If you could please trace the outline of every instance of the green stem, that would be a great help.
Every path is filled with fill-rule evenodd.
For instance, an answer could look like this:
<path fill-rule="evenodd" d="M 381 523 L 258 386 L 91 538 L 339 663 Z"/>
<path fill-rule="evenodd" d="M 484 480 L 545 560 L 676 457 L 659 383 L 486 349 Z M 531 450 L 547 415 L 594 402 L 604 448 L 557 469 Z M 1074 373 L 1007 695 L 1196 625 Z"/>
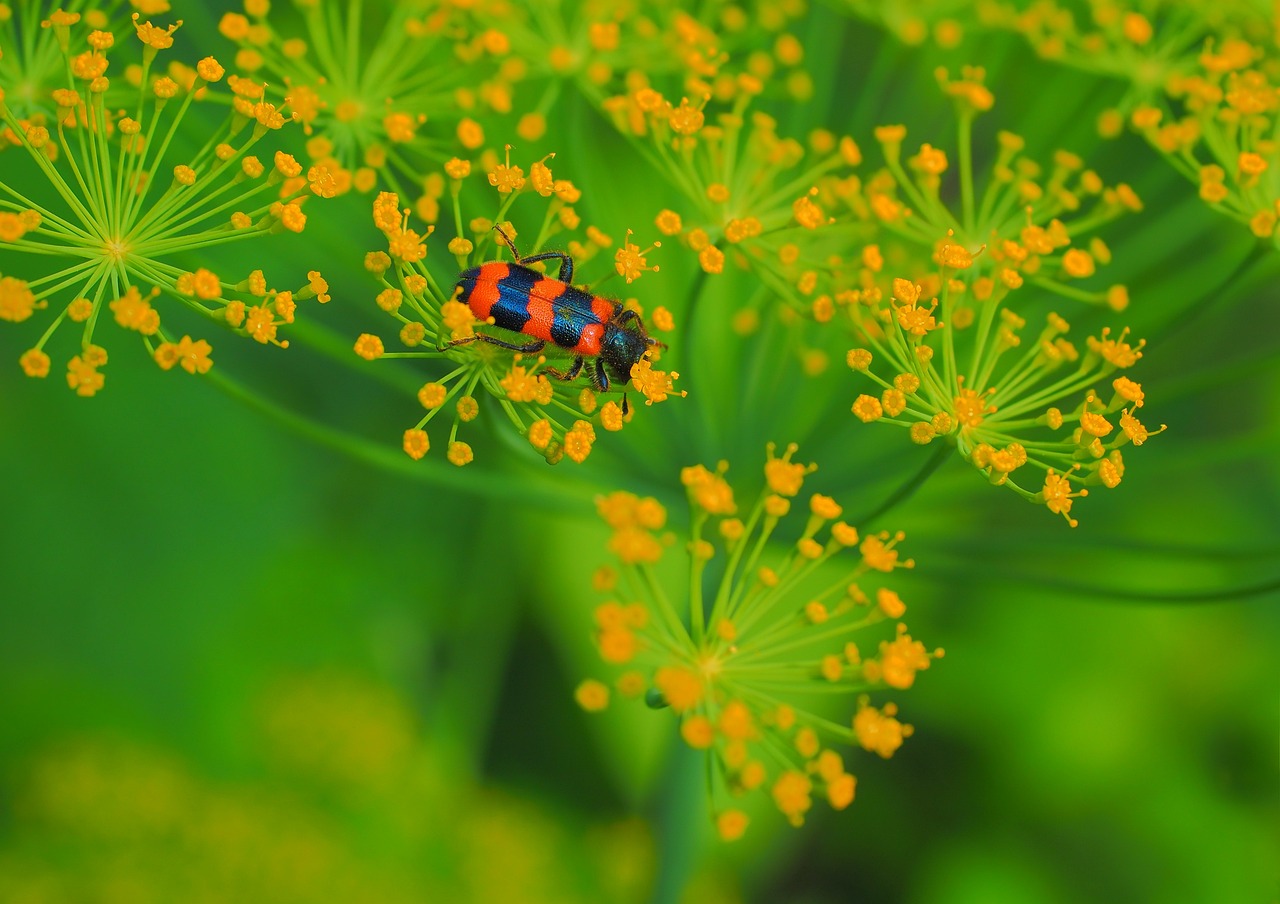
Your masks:
<path fill-rule="evenodd" d="M 505 479 L 491 471 L 477 468 L 460 468 L 440 462 L 411 460 L 391 444 L 385 446 L 336 429 L 280 406 L 247 387 L 215 370 L 203 376 L 220 390 L 304 437 L 371 466 L 428 484 L 471 493 L 505 504 L 510 504 L 512 483 L 519 486 L 522 504 L 530 508 L 558 512 L 579 512 L 590 507 L 595 490 L 587 484 L 535 478 L 531 468 L 517 479 Z"/>
<path fill-rule="evenodd" d="M 912 496 L 953 453 L 955 447 L 950 443 L 945 441 L 940 443 L 931 456 L 918 472 L 901 485 L 880 505 L 869 513 L 851 522 L 864 531 L 875 521 Z"/>
<path fill-rule="evenodd" d="M 694 811 L 700 808 L 704 795 L 699 786 L 703 754 L 676 740 L 672 745 L 660 786 L 661 794 L 655 802 L 654 822 L 657 832 L 658 862 L 651 904 L 676 904 L 683 900 L 689 877 L 698 859 L 698 830 L 702 823 L 702 814 Z"/>

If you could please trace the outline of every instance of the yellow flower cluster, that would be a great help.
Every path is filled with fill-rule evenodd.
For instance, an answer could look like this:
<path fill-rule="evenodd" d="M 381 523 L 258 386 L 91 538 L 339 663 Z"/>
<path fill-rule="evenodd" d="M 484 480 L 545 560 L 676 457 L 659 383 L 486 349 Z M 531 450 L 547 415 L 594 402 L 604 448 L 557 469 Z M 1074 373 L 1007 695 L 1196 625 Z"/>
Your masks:
<path fill-rule="evenodd" d="M 454 125 L 465 146 L 477 149 L 484 140 L 468 141 L 480 128 L 469 118 L 480 107 L 506 114 L 511 108 L 511 86 L 523 70 L 522 62 L 511 57 L 505 44 L 488 36 L 475 26 L 487 13 L 484 3 L 469 11 L 463 5 L 367 4 L 359 0 L 335 8 L 312 1 L 298 4 L 302 23 L 273 11 L 268 0 L 245 0 L 243 12 L 225 12 L 219 23 L 220 34 L 236 44 L 235 67 L 267 82 L 286 100 L 309 137 L 307 152 L 313 163 L 327 166 L 334 173 L 337 192 L 370 192 L 379 182 L 403 193 L 442 161 L 439 140 L 422 128 L 427 121 Z M 457 41 L 460 34 L 476 35 L 468 42 Z"/>
<path fill-rule="evenodd" d="M 403 436 L 403 450 L 415 460 L 424 457 L 432 445 L 426 428 L 445 411 L 452 415 L 447 447 L 447 460 L 461 467 L 475 458 L 471 445 L 458 439 L 461 426 L 480 415 L 479 393 L 487 394 L 536 451 L 553 464 L 565 457 L 580 464 L 588 457 L 597 438 L 596 430 L 619 431 L 632 417 L 623 386 L 622 400 L 601 400 L 597 390 L 572 383 L 579 370 L 549 359 L 553 346 L 532 354 L 521 350 L 530 337 L 512 334 L 500 340 L 460 297 L 454 272 L 438 279 L 429 267 L 426 241 L 436 227 L 429 225 L 423 234 L 409 227 L 409 211 L 401 209 L 398 195 L 384 191 L 373 201 L 373 221 L 387 239 L 387 250 L 366 255 L 366 268 L 383 286 L 376 298 L 377 307 L 400 323 L 398 341 L 405 351 L 387 351 L 381 338 L 371 332 L 358 337 L 354 350 L 361 358 L 428 358 L 448 363 L 449 372 L 424 384 L 417 396 L 426 413 Z M 572 206 L 581 194 L 570 182 L 554 178 L 546 158 L 534 163 L 527 178 L 522 167 L 510 163 L 510 148 L 501 164 L 490 154 L 486 181 L 499 200 L 496 215 L 468 220 L 469 230 L 463 230 L 462 196 L 465 181 L 474 180 L 471 162 L 455 158 L 444 165 L 457 235 L 447 245 L 461 271 L 495 256 L 499 237 L 509 246 L 518 236 L 506 217 L 515 199 L 523 193 L 548 199 L 537 249 L 554 236 L 576 232 L 581 222 Z M 631 385 L 650 405 L 676 393 L 672 382 L 679 375 L 653 369 L 660 343 L 630 371 Z M 586 241 L 568 240 L 567 253 L 580 265 L 613 242 L 595 227 L 586 228 Z M 630 244 L 629 237 L 616 259 L 616 270 L 631 280 L 650 270 L 637 246 Z M 650 324 L 661 331 L 674 326 L 669 312 L 657 307 Z M 474 341 L 483 334 L 499 341 Z M 639 305 L 628 301 L 628 306 L 640 314 Z"/>
<path fill-rule="evenodd" d="M 621 132 L 633 140 L 652 165 L 683 192 L 684 214 L 669 209 L 661 211 L 654 222 L 661 234 L 674 238 L 695 255 L 703 272 L 719 275 L 728 264 L 758 274 L 763 289 L 801 307 L 801 292 L 786 275 L 790 269 L 819 267 L 838 239 L 829 211 L 837 199 L 828 189 L 830 173 L 859 164 L 862 154 L 852 139 L 820 130 L 809 136 L 809 147 L 778 135 L 775 120 L 761 112 L 750 112 L 750 102 L 765 89 L 763 80 L 746 72 L 737 78 L 738 91 L 730 109 L 710 122 L 704 109 L 711 95 L 706 93 L 695 101 L 685 97 L 677 104 L 646 84 L 605 101 L 604 106 Z"/>
<path fill-rule="evenodd" d="M 512 59 L 506 69 L 531 91 L 544 81 L 543 97 L 554 96 L 568 83 L 597 106 L 644 84 L 676 84 L 688 98 L 710 96 L 726 103 L 740 94 L 743 76 L 796 100 L 807 100 L 813 93 L 813 79 L 804 64 L 804 43 L 787 29 L 804 10 L 804 4 L 789 0 L 763 0 L 749 6 L 721 5 L 712 16 L 692 12 L 677 4 L 601 4 L 584 7 L 571 16 L 548 16 L 539 6 L 503 5 L 501 15 L 489 15 L 480 34 L 489 45 L 510 49 Z M 519 119 L 515 132 L 525 141 L 539 140 L 546 133 L 545 102 Z M 690 107 L 677 116 L 696 121 L 697 115 Z M 476 4 L 477 20 L 486 17 Z"/>
<path fill-rule="evenodd" d="M 692 514 L 687 551 L 689 579 L 677 596 L 669 595 L 656 568 L 676 539 L 666 528 L 666 510 L 655 500 L 620 491 L 597 499 L 597 509 L 611 530 L 609 548 L 619 562 L 596 573 L 596 588 L 612 597 L 595 610 L 597 646 L 602 660 L 619 672 L 610 685 L 592 678 L 577 687 L 577 702 L 589 711 L 605 709 L 614 693 L 674 712 L 684 744 L 707 753 L 713 778 L 713 818 L 721 838 L 733 841 L 745 832 L 749 816 L 734 800 L 753 791 L 766 792 L 790 823 L 800 826 L 818 794 L 834 809 L 845 809 L 854 799 L 856 779 L 846 766 L 858 748 L 889 758 L 913 729 L 898 720 L 895 705 L 871 706 L 868 693 L 882 689 L 906 690 L 942 651 L 928 651 L 900 622 L 907 606 L 885 581 L 893 571 L 915 565 L 898 552 L 903 535 L 884 532 L 863 535 L 841 519 L 842 509 L 833 498 L 816 493 L 808 498 L 802 532 L 795 536 L 788 520 L 812 466 L 793 461 L 794 445 L 779 456 L 771 445 L 764 468 L 765 488 L 748 510 L 740 513 L 734 490 L 725 478 L 728 465 L 686 467 L 681 474 Z M 680 612 L 674 604 L 688 589 L 689 612 Z"/>
<path fill-rule="evenodd" d="M 1172 166 L 1197 185 L 1200 197 L 1216 209 L 1247 226 L 1257 237 L 1280 242 L 1276 227 L 1280 212 L 1280 148 L 1274 136 L 1280 116 L 1280 89 L 1270 44 L 1260 46 L 1238 38 L 1206 43 L 1193 72 L 1170 77 L 1165 84 L 1166 103 L 1139 106 L 1132 112 L 1131 123 Z"/>
<path fill-rule="evenodd" d="M 1104 327 L 1080 348 L 1068 338 L 1069 320 L 1045 304 L 1048 297 L 1114 311 L 1127 307 L 1129 294 L 1122 284 L 1092 288 L 1093 277 L 1112 258 L 1106 244 L 1091 231 L 1142 204 L 1128 185 L 1108 186 L 1074 154 L 1059 151 L 1047 172 L 1023 155 L 1023 139 L 1003 131 L 998 137 L 999 151 L 981 191 L 972 166 L 972 120 L 995 103 L 978 70 L 967 70 L 956 81 L 939 71 L 940 86 L 956 103 L 960 131 L 957 151 L 959 211 L 953 211 L 942 190 L 954 167 L 946 151 L 927 143 L 904 161 L 905 128 L 890 125 L 876 130 L 887 166 L 847 199 L 856 216 L 880 224 L 882 240 L 863 248 L 858 266 L 840 276 L 835 294 L 819 296 L 812 306 L 815 319 L 851 327 L 855 345 L 846 355 L 849 366 L 879 384 L 877 393 L 858 395 L 852 411 L 863 422 L 883 421 L 907 427 L 914 443 L 947 442 L 991 480 L 1077 523 L 1070 515 L 1073 499 L 1087 494 L 1087 485 L 1117 486 L 1124 474 L 1123 445 L 1141 445 L 1150 434 L 1135 415 L 1144 398 L 1140 385 L 1120 373 L 1141 359 L 1143 344 Z M 1029 321 L 1044 324 L 1035 334 L 1023 335 Z M 895 275 L 885 260 L 900 261 Z"/>
<path fill-rule="evenodd" d="M 44 24 L 53 31 L 66 69 L 66 85 L 50 92 L 54 112 L 19 115 L 0 92 L 0 144 L 25 154 L 7 153 L 0 183 L 0 247 L 25 253 L 25 267 L 42 266 L 38 274 L 0 275 L 0 320 L 21 324 L 44 308 L 56 311 L 52 321 L 20 360 L 25 374 L 42 378 L 52 370 L 47 345 L 62 324 L 81 324 L 79 351 L 67 364 L 67 383 L 78 395 L 93 395 L 103 386 L 107 352 L 95 342 L 95 325 L 108 312 L 122 328 L 135 332 L 160 366 L 204 374 L 212 365 L 209 342 L 167 331 L 153 302 L 162 295 L 218 324 L 257 341 L 282 345 L 276 331 L 293 320 L 298 301 L 310 298 L 328 301 L 326 280 L 312 270 L 305 286 L 289 292 L 269 288 L 261 270 L 239 283 L 227 283 L 208 269 L 186 270 L 168 262 L 177 252 L 252 239 L 277 231 L 300 232 L 308 219 L 302 207 L 310 197 L 332 195 L 332 176 L 324 167 L 303 168 L 291 155 L 277 150 L 262 160 L 260 142 L 286 123 L 282 110 L 264 100 L 262 86 L 235 76 L 228 77 L 230 112 L 195 156 L 179 156 L 172 143 L 193 103 L 207 97 L 225 73 L 211 56 L 192 68 L 170 67 L 171 75 L 152 74 L 157 53 L 170 47 L 177 24 L 162 28 L 134 17 L 133 30 L 142 48 L 142 62 L 133 77 L 132 116 L 115 106 L 107 68 L 117 51 L 115 33 L 95 28 L 84 35 L 79 13 L 58 12 Z"/>
<path fill-rule="evenodd" d="M 1277 83 L 1274 20 L 1261 7 L 1245 3 L 1231 4 L 1230 15 L 1223 15 L 1222 4 L 1202 0 L 1154 5 L 1108 0 L 1091 3 L 1090 21 L 1082 22 L 1067 8 L 1049 0 L 1021 9 L 998 0 L 985 0 L 981 17 L 985 26 L 1020 31 L 1043 58 L 1120 81 L 1126 86 L 1121 99 L 1099 116 L 1098 131 L 1104 137 L 1117 137 L 1127 125 L 1143 136 L 1168 164 L 1198 187 L 1201 199 L 1244 225 L 1260 238 L 1274 238 L 1280 211 L 1280 186 L 1275 173 L 1280 161 L 1273 136 L 1280 87 Z"/>

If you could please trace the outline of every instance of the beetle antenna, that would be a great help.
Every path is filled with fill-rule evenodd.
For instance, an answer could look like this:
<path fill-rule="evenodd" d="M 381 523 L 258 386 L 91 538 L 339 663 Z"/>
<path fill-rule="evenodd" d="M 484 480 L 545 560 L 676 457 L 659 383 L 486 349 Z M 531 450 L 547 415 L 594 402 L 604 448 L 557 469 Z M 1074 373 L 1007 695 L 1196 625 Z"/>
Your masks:
<path fill-rule="evenodd" d="M 502 229 L 501 225 L 495 223 L 492 228 L 501 238 L 502 242 L 511 252 L 518 263 L 520 260 L 520 256 L 514 245 L 513 239 Z"/>

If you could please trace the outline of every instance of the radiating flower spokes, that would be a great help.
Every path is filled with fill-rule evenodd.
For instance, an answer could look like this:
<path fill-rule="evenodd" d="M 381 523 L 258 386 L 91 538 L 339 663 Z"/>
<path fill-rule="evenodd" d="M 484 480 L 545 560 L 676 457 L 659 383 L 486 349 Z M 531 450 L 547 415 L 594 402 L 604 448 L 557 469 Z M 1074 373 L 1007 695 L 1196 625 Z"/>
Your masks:
<path fill-rule="evenodd" d="M 677 105 L 646 84 L 604 103 L 621 132 L 634 140 L 653 166 L 683 193 L 687 206 L 685 215 L 663 210 L 656 222 L 663 234 L 679 238 L 696 254 L 703 269 L 714 274 L 723 271 L 726 247 L 742 250 L 744 266 L 776 259 L 787 238 L 795 238 L 829 223 L 831 219 L 815 201 L 817 183 L 828 173 L 860 162 L 860 152 L 852 140 L 821 131 L 811 136 L 813 159 L 806 160 L 806 148 L 796 140 L 779 137 L 773 118 L 748 108 L 764 86 L 754 75 L 738 76 L 731 108 L 709 122 L 705 108 L 711 96 L 683 97 Z"/>
<path fill-rule="evenodd" d="M 1142 444 L 1154 431 L 1148 431 L 1134 415 L 1146 398 L 1140 385 L 1118 372 L 1133 366 L 1141 358 L 1144 342 L 1130 343 L 1127 330 L 1113 337 L 1109 328 L 1087 338 L 1084 351 L 1067 338 L 1069 322 L 1052 312 L 1034 337 L 1022 336 L 1028 322 L 1009 305 L 1012 295 L 1030 291 L 989 280 L 976 282 L 970 297 L 979 310 L 958 306 L 953 297 L 964 271 L 944 270 L 920 283 L 895 278 L 891 295 L 868 289 L 849 309 L 859 346 L 848 352 L 848 365 L 881 386 L 879 394 L 859 394 L 851 409 L 862 422 L 885 422 L 908 428 L 912 442 L 923 445 L 938 441 L 954 444 L 957 453 L 987 475 L 990 481 L 1064 516 L 1073 527 L 1072 499 L 1088 494 L 1087 485 L 1118 486 L 1124 473 L 1123 446 Z"/>
<path fill-rule="evenodd" d="M 676 592 L 663 586 L 655 566 L 674 542 L 661 504 L 622 491 L 598 499 L 596 507 L 613 532 L 609 547 L 620 564 L 597 572 L 596 588 L 615 597 L 595 610 L 597 646 L 603 661 L 622 670 L 612 687 L 624 697 L 643 698 L 653 707 L 668 707 L 677 715 L 684 743 L 707 752 L 713 812 L 719 834 L 728 841 L 741 836 L 748 822 L 743 809 L 725 803 L 750 791 L 768 789 L 776 805 L 792 824 L 801 825 L 817 791 L 837 810 L 853 802 L 856 778 L 844 767 L 852 746 L 890 757 L 912 729 L 897 720 L 895 706 L 871 707 L 866 694 L 882 688 L 907 689 L 942 651 L 929 652 L 900 625 L 874 649 L 863 638 L 875 624 L 898 620 L 907 608 L 894 589 L 871 586 L 896 569 L 914 566 L 897 551 L 903 535 L 884 532 L 864 536 L 840 519 L 842 509 L 830 496 L 812 495 L 804 530 L 782 553 L 770 544 L 813 466 L 793 462 L 794 445 L 778 457 L 771 445 L 765 467 L 765 489 L 742 518 L 723 461 L 714 471 L 697 465 L 682 471 L 691 511 L 688 585 Z M 587 710 L 603 710 L 613 692 L 594 678 L 579 685 L 576 699 Z M 856 710 L 840 723 L 829 716 L 835 699 Z M 687 612 L 676 602 L 687 596 Z"/>
<path fill-rule="evenodd" d="M 762 309 L 771 306 L 797 328 L 803 327 L 792 314 L 808 310 L 816 295 L 830 301 L 850 247 L 873 241 L 875 229 L 847 213 L 833 214 L 852 177 L 842 173 L 861 162 L 861 151 L 853 140 L 820 128 L 809 135 L 807 144 L 779 135 L 775 119 L 751 107 L 766 83 L 751 70 L 766 71 L 750 65 L 725 88 L 720 77 L 704 94 L 668 99 L 639 77 L 629 92 L 606 100 L 603 106 L 618 128 L 650 162 L 652 168 L 683 195 L 679 210 L 663 209 L 654 220 L 658 230 L 695 254 L 702 272 L 717 275 L 727 268 L 748 270 L 757 279 L 758 289 L 744 298 L 729 327 L 742 336 L 759 327 Z M 827 359 L 823 352 L 811 349 L 803 358 L 806 369 L 822 369 Z M 727 111 L 711 115 L 708 108 L 728 103 Z"/>
<path fill-rule="evenodd" d="M 445 164 L 455 237 L 447 244 L 454 261 L 437 273 L 429 266 L 426 239 L 436 230 L 432 224 L 422 233 L 410 227 L 410 214 L 394 193 L 382 192 L 373 203 L 374 222 L 387 238 L 387 249 L 366 256 L 366 267 L 383 286 L 375 302 L 400 323 L 399 343 L 406 351 L 387 351 L 381 337 L 367 332 L 356 341 L 355 352 L 363 358 L 416 358 L 443 361 L 449 370 L 423 385 L 417 396 L 426 413 L 404 434 L 403 449 L 413 459 L 421 459 L 431 448 L 427 427 L 445 412 L 453 414 L 446 447 L 448 460 L 459 467 L 474 460 L 471 445 L 458 439 L 462 425 L 476 418 L 481 410 L 477 395 L 489 395 L 533 447 L 552 464 L 566 456 L 580 464 L 590 454 L 598 428 L 619 432 L 632 415 L 623 399 L 602 401 L 586 380 L 564 381 L 572 361 L 551 344 L 534 356 L 473 340 L 481 324 L 466 303 L 455 296 L 456 273 L 504 254 L 495 226 L 528 257 L 545 248 L 550 239 L 575 233 L 582 223 L 572 206 L 582 194 L 570 181 L 554 179 L 546 158 L 533 164 L 527 179 L 522 167 L 510 163 L 510 148 L 501 164 L 492 159 L 486 181 L 499 194 L 495 215 L 464 220 L 462 205 L 463 181 L 473 178 L 471 162 L 455 158 Z M 681 393 L 672 387 L 677 375 L 652 368 L 661 347 L 656 345 L 632 370 L 630 385 L 651 404 Z M 507 217 L 512 204 L 523 192 L 548 199 L 538 234 L 531 243 L 521 239 Z M 593 226 L 585 229 L 586 241 L 567 240 L 566 251 L 579 268 L 613 243 L 612 239 Z M 652 268 L 629 236 L 615 256 L 614 271 L 630 282 Z M 650 327 L 664 332 L 673 328 L 672 316 L 661 306 L 651 313 Z M 508 334 L 506 341 L 519 345 L 529 338 Z"/>
<path fill-rule="evenodd" d="M 1110 248 L 1092 231 L 1142 204 L 1126 184 L 1109 187 L 1073 153 L 1059 152 L 1047 173 L 1023 155 L 1023 139 L 1002 131 L 990 174 L 981 181 L 973 171 L 973 119 L 995 103 L 980 70 L 968 69 L 955 81 L 940 69 L 939 84 L 955 101 L 959 126 L 956 158 L 958 203 L 948 201 L 941 186 L 954 169 L 946 151 L 927 143 L 904 160 L 905 128 L 891 125 L 876 129 L 887 166 L 847 199 L 855 214 L 882 225 L 882 240 L 863 248 L 860 263 L 846 287 L 813 303 L 816 320 L 851 327 L 855 346 L 847 355 L 848 366 L 876 381 L 881 391 L 857 396 L 852 412 L 863 422 L 882 421 L 907 427 L 914 443 L 947 442 L 992 480 L 1076 523 L 1069 515 L 1073 498 L 1087 494 L 1088 485 L 1118 486 L 1124 470 L 1121 446 L 1140 443 L 1150 435 L 1133 414 L 1143 399 L 1141 387 L 1118 372 L 1136 364 L 1144 343 L 1129 344 L 1126 330 L 1113 339 L 1109 328 L 1089 338 L 1083 350 L 1067 338 L 1070 320 L 1048 306 L 1053 299 L 1119 311 L 1129 304 L 1125 286 L 1091 287 L 1098 268 L 1110 262 Z M 1042 325 L 1030 336 L 1023 335 L 1029 322 Z M 1119 428 L 1109 420 L 1126 411 Z"/>
<path fill-rule="evenodd" d="M 148 17 L 168 13 L 171 5 L 165 0 L 106 0 L 90 4 L 87 0 L 67 0 L 63 2 L 29 1 L 18 4 L 0 3 L 0 83 L 8 88 L 7 102 L 19 118 L 51 118 L 56 107 L 52 97 L 54 91 L 65 86 L 63 51 L 70 42 L 71 26 L 81 22 L 94 31 L 109 34 L 117 43 L 134 31 L 127 9 Z M 129 101 L 128 89 L 112 87 L 107 92 L 109 109 Z M 6 142 L 0 142 L 0 150 L 13 146 Z"/>
<path fill-rule="evenodd" d="M 315 296 L 327 301 L 325 282 L 314 271 L 305 287 L 290 293 L 267 288 L 259 270 L 252 287 L 225 282 L 206 268 L 189 271 L 166 260 L 178 252 L 243 240 L 277 230 L 300 232 L 307 221 L 301 205 L 311 194 L 332 195 L 332 178 L 322 167 L 305 172 L 290 155 L 276 151 L 270 166 L 250 153 L 268 133 L 282 127 L 287 117 L 262 98 L 262 86 L 231 76 L 232 110 L 194 155 L 180 157 L 170 149 L 193 104 L 225 73 L 213 57 L 201 60 L 184 86 L 167 75 L 150 75 L 158 51 L 169 48 L 176 25 L 160 28 L 134 17 L 134 30 L 144 49 L 133 110 L 119 113 L 107 104 L 109 53 L 116 42 L 113 33 L 96 29 L 84 37 L 88 50 L 74 50 L 71 32 L 79 16 L 60 12 L 50 19 L 65 60 L 65 86 L 52 92 L 57 110 L 50 125 L 19 117 L 0 94 L 0 114 L 8 142 L 26 151 L 33 171 L 21 174 L 44 182 L 62 201 L 57 207 L 37 200 L 43 193 L 20 186 L 18 170 L 9 168 L 0 182 L 0 244 L 32 255 L 32 262 L 60 261 L 62 266 L 30 280 L 10 275 L 0 279 L 0 319 L 21 323 L 53 302 L 61 306 L 51 325 L 21 360 L 30 376 L 46 376 L 51 365 L 45 346 L 63 322 L 84 323 L 80 348 L 68 367 L 68 383 L 82 396 L 100 389 L 107 352 L 93 342 L 96 323 L 106 308 L 121 326 L 139 333 L 148 350 L 165 369 L 180 359 L 191 373 L 209 369 L 207 342 L 170 338 L 151 303 L 158 293 L 137 288 L 148 285 L 183 302 L 187 308 L 264 343 L 276 341 L 277 326 L 292 322 L 297 300 Z"/>
<path fill-rule="evenodd" d="M 955 80 L 942 68 L 936 72 L 942 90 L 953 99 L 957 115 L 957 138 L 954 162 L 944 149 L 924 142 L 916 153 L 904 159 L 906 129 L 900 125 L 881 126 L 875 133 L 886 167 L 866 180 L 859 192 L 846 198 L 858 216 L 880 224 L 886 237 L 870 253 L 864 248 L 862 281 L 880 270 L 885 257 L 893 258 L 892 240 L 906 245 L 907 252 L 921 260 L 924 273 L 939 266 L 965 270 L 964 278 L 977 282 L 995 280 L 1015 289 L 1025 282 L 1073 300 L 1123 309 L 1129 301 L 1125 287 L 1089 288 L 1087 283 L 1111 258 L 1110 250 L 1095 231 L 1124 214 L 1141 210 L 1142 202 L 1128 184 L 1109 185 L 1076 154 L 1059 150 L 1047 170 L 1023 153 L 1025 142 L 1020 136 L 1004 131 L 997 134 L 997 149 L 990 172 L 982 176 L 974 172 L 973 121 L 994 106 L 995 98 L 984 84 L 985 72 L 969 67 Z M 943 185 L 953 174 L 959 191 L 958 210 L 944 194 Z"/>
<path fill-rule="evenodd" d="M 270 82 L 276 97 L 285 98 L 311 139 L 306 147 L 313 163 L 326 165 L 335 173 L 340 194 L 352 188 L 367 193 L 380 183 L 402 194 L 447 158 L 456 136 L 469 149 L 478 149 L 484 143 L 483 130 L 473 118 L 481 108 L 505 114 L 512 109 L 511 86 L 524 70 L 524 61 L 513 57 L 500 33 L 475 26 L 486 18 L 483 6 L 469 11 L 466 4 L 435 4 L 418 0 L 388 4 L 299 2 L 303 29 L 295 29 L 265 0 L 244 0 L 244 12 L 225 12 L 218 27 L 222 35 L 237 44 L 236 68 Z"/>

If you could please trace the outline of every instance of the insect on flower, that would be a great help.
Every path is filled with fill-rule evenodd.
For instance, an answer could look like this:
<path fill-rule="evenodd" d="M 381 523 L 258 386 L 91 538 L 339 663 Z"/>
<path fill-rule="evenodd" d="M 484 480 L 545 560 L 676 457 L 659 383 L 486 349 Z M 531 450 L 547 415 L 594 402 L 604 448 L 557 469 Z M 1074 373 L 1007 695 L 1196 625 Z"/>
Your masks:
<path fill-rule="evenodd" d="M 493 227 L 510 250 L 516 262 L 490 261 L 462 272 L 455 290 L 455 298 L 468 306 L 476 318 L 506 330 L 532 337 L 526 344 L 515 344 L 489 334 L 479 333 L 449 342 L 450 347 L 479 340 L 526 354 L 537 354 L 550 342 L 576 356 L 567 372 L 548 368 L 548 373 L 561 380 L 572 381 L 582 372 L 589 357 L 596 361 L 587 373 L 595 390 L 607 392 L 614 380 L 624 385 L 631 379 L 634 366 L 647 359 L 652 346 L 667 347 L 648 335 L 640 315 L 617 302 L 572 286 L 574 262 L 566 252 L 546 251 L 522 259 L 511 238 L 500 227 Z M 559 261 L 557 277 L 548 277 L 527 265 L 546 260 Z M 627 413 L 627 399 L 623 396 L 623 414 Z"/>

